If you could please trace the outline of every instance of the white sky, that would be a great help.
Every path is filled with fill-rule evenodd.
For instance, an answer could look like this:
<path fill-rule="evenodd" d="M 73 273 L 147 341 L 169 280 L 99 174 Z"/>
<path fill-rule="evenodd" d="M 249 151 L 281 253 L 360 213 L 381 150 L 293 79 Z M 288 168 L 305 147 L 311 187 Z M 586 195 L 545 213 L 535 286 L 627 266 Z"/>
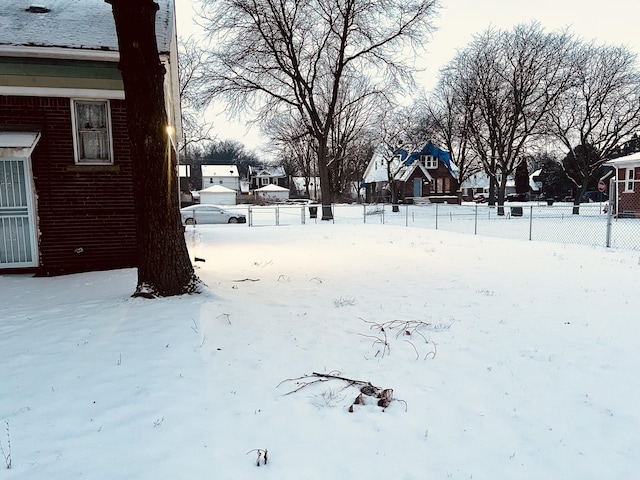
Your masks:
<path fill-rule="evenodd" d="M 635 0 L 617 0 L 611 3 L 587 2 L 576 0 L 539 0 L 535 2 L 522 3 L 511 0 L 441 0 L 442 6 L 439 17 L 435 22 L 438 28 L 420 61 L 420 67 L 427 69 L 418 76 L 423 87 L 430 89 L 435 85 L 439 68 L 452 59 L 458 49 L 464 48 L 471 40 L 474 34 L 484 31 L 491 25 L 508 30 L 518 23 L 526 23 L 532 20 L 537 20 L 548 30 L 555 30 L 568 26 L 573 33 L 585 40 L 596 39 L 600 43 L 626 44 L 633 50 L 640 53 L 640 36 L 637 23 L 640 16 L 640 4 Z M 223 115 L 218 115 L 215 122 L 221 139 L 233 138 L 243 142 L 249 149 L 259 145 L 259 136 L 251 132 L 246 136 L 244 127 L 233 124 L 229 124 Z M 194 30 L 192 5 L 199 5 L 199 0 L 176 0 L 178 35 L 187 36 Z"/>

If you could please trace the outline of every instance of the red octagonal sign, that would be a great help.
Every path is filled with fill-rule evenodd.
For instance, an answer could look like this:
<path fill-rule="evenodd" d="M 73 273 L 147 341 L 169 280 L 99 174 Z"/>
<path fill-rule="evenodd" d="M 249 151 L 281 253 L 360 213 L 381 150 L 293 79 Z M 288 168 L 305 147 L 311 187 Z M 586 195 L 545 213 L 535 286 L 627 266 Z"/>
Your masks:
<path fill-rule="evenodd" d="M 598 184 L 598 188 L 599 192 L 604 192 L 606 188 L 606 185 L 604 181 L 599 181 Z"/>

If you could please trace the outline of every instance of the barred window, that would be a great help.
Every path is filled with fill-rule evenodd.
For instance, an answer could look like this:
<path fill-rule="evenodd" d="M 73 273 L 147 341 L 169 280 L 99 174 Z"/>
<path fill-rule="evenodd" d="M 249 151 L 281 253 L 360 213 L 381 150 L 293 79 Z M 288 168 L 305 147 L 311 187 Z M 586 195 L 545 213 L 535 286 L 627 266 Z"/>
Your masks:
<path fill-rule="evenodd" d="M 72 115 L 74 134 L 75 160 L 76 164 L 113 164 L 113 157 L 111 143 L 110 112 L 108 101 L 96 101 L 72 100 Z"/>

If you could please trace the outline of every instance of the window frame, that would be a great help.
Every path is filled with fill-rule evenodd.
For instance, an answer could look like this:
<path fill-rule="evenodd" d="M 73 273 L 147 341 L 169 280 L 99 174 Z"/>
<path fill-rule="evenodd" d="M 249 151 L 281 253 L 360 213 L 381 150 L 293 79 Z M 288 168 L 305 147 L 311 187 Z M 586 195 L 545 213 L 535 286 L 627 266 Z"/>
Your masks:
<path fill-rule="evenodd" d="M 72 132 L 74 152 L 74 161 L 76 165 L 113 165 L 114 163 L 112 124 L 110 102 L 108 99 L 97 99 L 71 98 L 71 110 Z M 106 149 L 107 155 L 107 159 L 81 158 L 80 140 L 81 136 L 81 132 L 79 129 L 77 118 L 77 104 L 101 104 L 105 106 L 106 125 L 105 128 L 106 140 L 108 144 Z"/>
<path fill-rule="evenodd" d="M 626 167 L 625 178 L 625 192 L 634 192 L 635 174 L 635 167 L 628 167 L 627 169 Z"/>
<path fill-rule="evenodd" d="M 424 163 L 425 168 L 434 170 L 438 168 L 438 160 L 435 156 L 431 155 L 422 155 L 423 165 Z"/>

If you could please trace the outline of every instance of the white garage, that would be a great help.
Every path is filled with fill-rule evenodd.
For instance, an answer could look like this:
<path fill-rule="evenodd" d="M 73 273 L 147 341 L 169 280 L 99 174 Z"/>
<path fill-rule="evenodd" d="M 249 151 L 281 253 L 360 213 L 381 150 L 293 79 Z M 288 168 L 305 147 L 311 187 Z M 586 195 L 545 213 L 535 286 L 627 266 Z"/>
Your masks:
<path fill-rule="evenodd" d="M 200 203 L 203 204 L 228 205 L 236 205 L 236 191 L 221 185 L 214 185 L 200 191 Z"/>
<path fill-rule="evenodd" d="M 253 191 L 255 196 L 256 196 L 256 200 L 260 202 L 273 203 L 281 202 L 289 199 L 289 189 L 273 184 L 271 184 L 260 188 Z"/>

